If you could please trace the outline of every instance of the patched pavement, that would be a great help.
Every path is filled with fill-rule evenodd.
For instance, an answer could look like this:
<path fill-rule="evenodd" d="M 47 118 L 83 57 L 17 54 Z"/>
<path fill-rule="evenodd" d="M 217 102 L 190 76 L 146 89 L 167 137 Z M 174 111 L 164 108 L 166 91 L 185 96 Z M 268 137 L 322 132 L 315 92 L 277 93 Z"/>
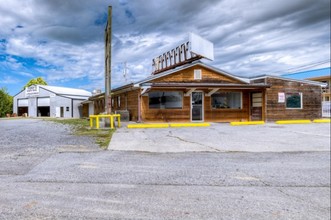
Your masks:
<path fill-rule="evenodd" d="M 297 124 L 279 125 L 272 123 L 268 123 L 264 125 L 232 126 L 227 123 L 211 123 L 211 127 L 164 128 L 128 129 L 125 122 L 124 125 L 116 130 L 109 145 L 109 150 L 137 151 L 156 152 L 237 152 L 289 152 L 312 151 L 330 151 L 330 123 Z"/>

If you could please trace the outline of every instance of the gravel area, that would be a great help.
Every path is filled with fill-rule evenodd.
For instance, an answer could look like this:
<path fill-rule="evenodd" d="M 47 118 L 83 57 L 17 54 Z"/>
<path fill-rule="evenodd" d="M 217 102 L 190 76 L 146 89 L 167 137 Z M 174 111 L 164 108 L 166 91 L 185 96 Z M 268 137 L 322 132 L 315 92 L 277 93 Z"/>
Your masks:
<path fill-rule="evenodd" d="M 0 120 L 0 153 L 1 157 L 0 164 L 0 175 L 11 174 L 22 174 L 27 172 L 35 165 L 44 160 L 54 153 L 68 151 L 76 152 L 83 151 L 99 151 L 100 149 L 93 138 L 73 135 L 70 126 L 52 122 L 44 121 L 41 119 L 11 119 L 9 120 Z"/>

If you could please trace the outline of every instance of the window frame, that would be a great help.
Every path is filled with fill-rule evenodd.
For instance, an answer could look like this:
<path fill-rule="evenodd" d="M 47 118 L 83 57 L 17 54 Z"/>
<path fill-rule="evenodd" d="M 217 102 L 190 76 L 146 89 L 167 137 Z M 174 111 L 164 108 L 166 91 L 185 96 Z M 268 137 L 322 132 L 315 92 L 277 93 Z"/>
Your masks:
<path fill-rule="evenodd" d="M 210 105 L 212 110 L 222 110 L 220 111 L 227 110 L 243 110 L 243 92 L 241 91 L 218 91 L 214 93 L 210 96 Z M 239 93 L 240 95 L 240 108 L 219 108 L 213 107 L 212 100 L 213 102 L 213 100 L 212 96 L 218 93 Z"/>
<path fill-rule="evenodd" d="M 114 108 L 114 102 L 115 104 L 114 98 L 111 98 L 111 107 Z"/>
<path fill-rule="evenodd" d="M 121 107 L 121 103 L 120 96 L 118 96 L 117 99 L 117 107 L 120 108 Z"/>
<path fill-rule="evenodd" d="M 158 90 L 154 90 L 156 91 L 152 91 L 148 93 L 148 109 L 151 110 L 182 110 L 184 106 L 184 92 L 182 91 L 174 91 Z M 175 108 L 166 108 L 166 104 L 164 108 L 161 108 L 161 103 L 159 103 L 159 107 L 157 108 L 151 108 L 150 105 L 150 94 L 155 92 L 159 92 L 160 93 L 165 92 L 163 93 L 172 92 L 176 92 L 181 94 L 181 107 Z"/>
<path fill-rule="evenodd" d="M 291 110 L 291 109 L 296 110 L 304 109 L 303 108 L 303 96 L 302 92 L 286 92 L 285 95 L 285 108 Z M 287 107 L 287 102 L 288 94 L 299 94 L 300 96 L 300 107 L 297 108 L 293 107 Z"/>
<path fill-rule="evenodd" d="M 200 69 L 194 69 L 194 80 L 201 80 L 202 78 L 202 70 Z M 197 77 L 198 76 L 200 77 Z"/>

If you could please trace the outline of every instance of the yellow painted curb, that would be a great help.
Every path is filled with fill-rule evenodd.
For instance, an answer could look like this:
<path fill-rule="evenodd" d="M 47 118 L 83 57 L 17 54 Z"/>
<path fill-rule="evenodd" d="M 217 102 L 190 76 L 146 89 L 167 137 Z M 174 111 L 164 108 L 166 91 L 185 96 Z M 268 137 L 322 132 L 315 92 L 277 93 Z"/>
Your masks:
<path fill-rule="evenodd" d="M 167 124 L 131 124 L 127 125 L 127 128 L 167 128 L 170 126 Z"/>
<path fill-rule="evenodd" d="M 312 121 L 315 123 L 331 123 L 331 119 L 316 119 Z"/>
<path fill-rule="evenodd" d="M 277 121 L 274 123 L 279 124 L 308 124 L 312 122 L 309 120 L 279 120 L 281 121 Z"/>
<path fill-rule="evenodd" d="M 171 122 L 170 127 L 205 127 L 210 126 L 210 123 L 172 123 Z"/>
<path fill-rule="evenodd" d="M 231 122 L 229 123 L 233 126 L 248 125 L 261 125 L 266 123 L 263 121 L 248 121 L 246 122 Z"/>

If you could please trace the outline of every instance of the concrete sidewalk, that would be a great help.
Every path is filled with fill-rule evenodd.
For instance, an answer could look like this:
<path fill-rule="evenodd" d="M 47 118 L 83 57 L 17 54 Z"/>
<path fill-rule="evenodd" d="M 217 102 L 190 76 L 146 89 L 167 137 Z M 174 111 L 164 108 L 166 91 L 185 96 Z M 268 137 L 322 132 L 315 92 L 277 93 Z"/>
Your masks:
<path fill-rule="evenodd" d="M 212 123 L 210 127 L 169 128 L 147 129 L 128 129 L 125 124 L 114 133 L 108 149 L 111 150 L 137 151 L 156 152 L 231 152 L 235 151 L 246 152 L 286 152 L 309 151 L 330 151 L 330 123 L 316 124 L 279 125 L 272 123 L 268 123 L 264 125 L 236 126 L 231 126 L 227 123 Z"/>

